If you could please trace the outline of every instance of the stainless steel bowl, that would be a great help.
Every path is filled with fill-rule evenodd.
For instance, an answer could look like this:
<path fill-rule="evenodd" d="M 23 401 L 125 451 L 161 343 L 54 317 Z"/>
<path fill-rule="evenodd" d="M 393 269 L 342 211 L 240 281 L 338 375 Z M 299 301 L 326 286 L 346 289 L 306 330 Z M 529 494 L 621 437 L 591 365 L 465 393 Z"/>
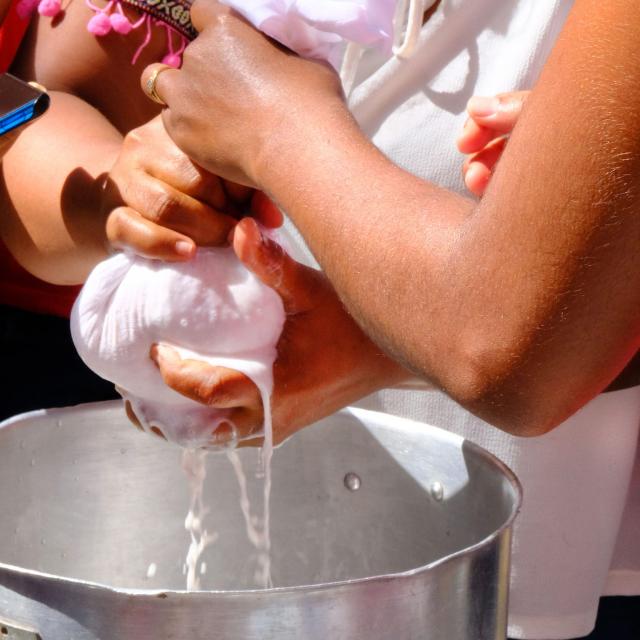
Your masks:
<path fill-rule="evenodd" d="M 205 551 L 207 570 L 200 592 L 186 592 L 183 565 L 189 538 L 183 527 L 189 497 L 177 448 L 134 431 L 118 403 L 103 403 L 22 415 L 0 425 L 0 640 L 168 640 L 172 639 L 263 640 L 495 640 L 505 638 L 511 527 L 522 497 L 516 478 L 504 465 L 479 447 L 443 430 L 373 412 L 347 409 L 299 433 L 274 453 L 271 509 L 272 571 L 275 589 L 261 590 L 251 586 L 256 554 L 246 535 L 235 476 L 225 455 L 210 454 L 205 489 L 208 528 L 218 531 L 219 540 Z M 240 454 L 247 469 L 257 468 L 257 452 L 244 450 Z M 260 493 L 260 480 L 253 479 L 249 488 L 254 497 Z M 148 570 L 152 563 L 158 568 L 153 578 Z"/>

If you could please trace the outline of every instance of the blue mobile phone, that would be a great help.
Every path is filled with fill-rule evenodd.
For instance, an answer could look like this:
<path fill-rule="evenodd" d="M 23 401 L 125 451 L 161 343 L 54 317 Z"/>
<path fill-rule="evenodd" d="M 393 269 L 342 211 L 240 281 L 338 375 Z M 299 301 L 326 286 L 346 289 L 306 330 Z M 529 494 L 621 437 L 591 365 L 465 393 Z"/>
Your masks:
<path fill-rule="evenodd" d="M 46 92 L 7 73 L 0 74 L 0 136 L 42 115 L 49 108 L 50 98 Z"/>

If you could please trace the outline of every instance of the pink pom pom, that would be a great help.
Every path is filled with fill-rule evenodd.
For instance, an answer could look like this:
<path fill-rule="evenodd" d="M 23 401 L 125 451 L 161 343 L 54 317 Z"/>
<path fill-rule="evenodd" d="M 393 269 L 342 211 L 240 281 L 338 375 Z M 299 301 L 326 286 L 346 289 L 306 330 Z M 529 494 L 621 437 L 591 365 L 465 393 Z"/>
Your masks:
<path fill-rule="evenodd" d="M 98 13 L 89 20 L 87 26 L 87 30 L 95 36 L 105 36 L 111 31 L 112 25 L 109 17 L 104 13 Z"/>
<path fill-rule="evenodd" d="M 19 17 L 24 20 L 30 16 L 34 11 L 39 4 L 39 0 L 20 0 L 16 7 L 16 11 Z"/>
<path fill-rule="evenodd" d="M 119 13 L 114 13 L 109 16 L 111 26 L 114 31 L 120 34 L 125 35 L 129 34 L 133 28 L 132 23 L 123 15 Z"/>
<path fill-rule="evenodd" d="M 47 17 L 54 17 L 60 13 L 61 9 L 61 4 L 60 0 L 41 0 L 38 5 L 38 11 L 40 15 Z"/>
<path fill-rule="evenodd" d="M 174 68 L 179 68 L 181 65 L 181 55 L 174 53 L 166 54 L 162 60 L 162 64 L 163 63 L 170 66 Z"/>

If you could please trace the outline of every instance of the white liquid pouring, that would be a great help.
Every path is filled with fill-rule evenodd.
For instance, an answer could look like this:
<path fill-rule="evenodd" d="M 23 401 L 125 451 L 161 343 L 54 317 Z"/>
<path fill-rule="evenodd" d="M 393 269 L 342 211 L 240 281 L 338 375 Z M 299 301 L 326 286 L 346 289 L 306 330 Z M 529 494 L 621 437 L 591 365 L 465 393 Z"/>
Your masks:
<path fill-rule="evenodd" d="M 241 467 L 232 460 L 243 494 L 241 502 L 249 536 L 258 550 L 260 586 L 268 587 L 271 583 L 269 563 L 269 500 L 271 488 L 271 463 L 273 443 L 270 408 L 270 397 L 273 384 L 272 366 L 277 354 L 276 347 L 286 318 L 280 296 L 244 267 L 230 247 L 213 249 L 200 249 L 194 259 L 185 263 L 169 264 L 120 253 L 99 264 L 90 275 L 72 310 L 71 331 L 78 352 L 87 365 L 102 377 L 115 383 L 125 399 L 129 400 L 143 428 L 192 451 L 219 445 L 214 434 L 220 424 L 230 421 L 230 411 L 198 403 L 170 389 L 149 357 L 151 344 L 164 344 L 175 349 L 180 357 L 240 371 L 258 386 L 264 406 L 264 446 L 263 450 L 264 500 L 263 521 L 254 524 L 247 501 L 246 486 Z M 187 560 L 187 588 L 196 590 L 199 585 L 197 566 L 202 554 L 215 537 L 202 524 L 206 513 L 202 500 L 205 470 L 203 453 L 187 453 L 183 462 L 189 481 L 191 500 L 186 523 L 191 539 Z"/>
<path fill-rule="evenodd" d="M 264 411 L 264 443 L 260 459 L 260 465 L 263 478 L 263 510 L 261 518 L 252 513 L 247 486 L 247 478 L 239 455 L 234 449 L 228 449 L 226 453 L 237 479 L 240 493 L 240 506 L 246 526 L 247 537 L 257 552 L 257 566 L 254 576 L 256 586 L 264 589 L 273 587 L 271 572 L 270 505 L 271 483 L 271 465 L 273 453 L 273 439 L 270 400 L 270 395 L 262 385 L 259 385 Z M 203 501 L 204 482 L 206 477 L 206 462 L 207 450 L 186 449 L 183 450 L 182 467 L 188 481 L 190 496 L 190 506 L 185 522 L 185 527 L 191 538 L 185 561 L 186 571 L 186 590 L 191 591 L 200 589 L 200 576 L 207 572 L 204 561 L 199 572 L 198 565 L 206 548 L 217 540 L 218 536 L 215 532 L 209 532 L 204 526 L 204 519 L 208 512 Z"/>

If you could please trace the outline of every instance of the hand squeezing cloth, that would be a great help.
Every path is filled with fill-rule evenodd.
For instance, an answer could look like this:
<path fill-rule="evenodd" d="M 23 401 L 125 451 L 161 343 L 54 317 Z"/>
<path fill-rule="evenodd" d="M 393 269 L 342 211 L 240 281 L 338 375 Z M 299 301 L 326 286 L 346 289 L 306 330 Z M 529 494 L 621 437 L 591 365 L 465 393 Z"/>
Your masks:
<path fill-rule="evenodd" d="M 186 263 L 170 264 L 126 254 L 113 256 L 96 267 L 89 277 L 74 307 L 71 318 L 72 334 L 77 350 L 87 365 L 99 375 L 115 383 L 126 400 L 130 401 L 145 430 L 160 429 L 167 439 L 183 446 L 202 447 L 210 445 L 217 426 L 227 418 L 229 411 L 213 409 L 186 398 L 166 386 L 149 356 L 150 346 L 155 343 L 167 344 L 177 350 L 180 356 L 241 371 L 255 382 L 261 392 L 266 416 L 272 387 L 272 367 L 285 318 L 281 299 L 245 268 L 230 248 L 198 249 L 197 257 Z M 353 76 L 358 58 L 353 52 L 374 45 L 391 54 L 394 40 L 394 16 L 400 15 L 409 17 L 404 42 L 395 52 L 400 56 L 412 47 L 416 34 L 415 25 L 422 25 L 423 0 L 316 0 L 224 0 L 226 4 L 238 11 L 259 28 L 302 55 L 324 59 L 339 67 L 341 55 L 348 74 Z"/>

